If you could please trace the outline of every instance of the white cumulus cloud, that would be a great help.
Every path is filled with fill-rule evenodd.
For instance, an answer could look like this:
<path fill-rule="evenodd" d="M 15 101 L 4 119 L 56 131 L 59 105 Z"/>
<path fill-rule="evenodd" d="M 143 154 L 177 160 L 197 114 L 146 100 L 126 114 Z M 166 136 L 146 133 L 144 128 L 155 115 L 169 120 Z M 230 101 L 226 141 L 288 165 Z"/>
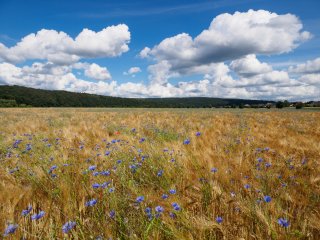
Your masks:
<path fill-rule="evenodd" d="M 46 60 L 53 63 L 60 64 L 69 64 L 77 62 L 82 58 L 113 57 L 118 56 L 129 50 L 128 44 L 130 41 L 130 33 L 127 25 L 123 24 L 119 24 L 119 25 L 107 27 L 98 32 L 87 29 L 83 29 L 75 39 L 74 39 L 64 32 L 60 31 L 43 29 L 35 33 L 31 33 L 20 40 L 16 45 L 9 48 L 0 43 L 0 59 L 9 63 L 22 62 L 28 60 Z"/>

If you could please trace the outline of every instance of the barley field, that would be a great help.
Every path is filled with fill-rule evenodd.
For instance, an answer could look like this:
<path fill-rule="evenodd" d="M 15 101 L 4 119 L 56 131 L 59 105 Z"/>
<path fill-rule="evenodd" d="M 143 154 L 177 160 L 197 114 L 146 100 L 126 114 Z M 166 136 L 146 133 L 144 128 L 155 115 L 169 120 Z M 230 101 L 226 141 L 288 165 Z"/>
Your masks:
<path fill-rule="evenodd" d="M 146 109 L 0 109 L 0 239 L 193 239 L 320 239 L 320 112 L 307 111 L 243 110 L 216 111 L 209 109 L 190 110 Z"/>

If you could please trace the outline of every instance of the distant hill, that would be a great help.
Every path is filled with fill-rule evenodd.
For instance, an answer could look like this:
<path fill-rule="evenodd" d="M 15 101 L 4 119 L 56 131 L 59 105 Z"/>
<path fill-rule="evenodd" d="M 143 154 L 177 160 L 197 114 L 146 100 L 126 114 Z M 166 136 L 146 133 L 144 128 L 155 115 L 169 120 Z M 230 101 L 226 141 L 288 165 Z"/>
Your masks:
<path fill-rule="evenodd" d="M 35 107 L 130 107 L 153 108 L 193 108 L 216 107 L 223 107 L 227 106 L 234 107 L 247 104 L 254 105 L 265 104 L 271 101 L 236 99 L 211 98 L 203 97 L 171 98 L 125 98 L 105 96 L 83 93 L 78 93 L 65 91 L 37 89 L 19 86 L 12 86 L 2 85 L 0 88 L 0 106 L 5 107 L 30 106 Z"/>

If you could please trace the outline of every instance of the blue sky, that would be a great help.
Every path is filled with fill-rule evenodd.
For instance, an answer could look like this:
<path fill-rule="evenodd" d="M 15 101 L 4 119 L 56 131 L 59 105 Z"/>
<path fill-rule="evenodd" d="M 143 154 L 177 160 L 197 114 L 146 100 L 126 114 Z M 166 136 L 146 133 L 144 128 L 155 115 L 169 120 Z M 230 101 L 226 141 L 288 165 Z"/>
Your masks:
<path fill-rule="evenodd" d="M 48 89 L 60 89 L 109 95 L 132 97 L 166 97 L 199 96 L 303 100 L 319 99 L 320 73 L 320 1 L 314 0 L 300 1 L 284 0 L 280 1 L 262 0 L 239 0 L 157 1 L 82 1 L 34 1 L 0 0 L 0 67 L 0 84 L 15 84 Z M 40 48 L 30 47 L 26 41 L 22 44 L 24 48 L 20 47 L 23 38 L 31 34 L 37 34 L 41 29 L 54 30 L 57 34 L 44 33 L 45 37 L 35 44 L 51 43 L 44 49 L 51 48 L 53 52 L 62 43 L 54 39 L 59 39 L 58 33 L 62 32 L 74 40 L 85 28 L 98 33 L 107 27 L 125 25 L 127 30 L 119 26 L 115 31 L 105 36 L 96 43 L 101 45 L 113 38 L 108 48 L 90 47 L 86 50 L 82 44 L 76 51 L 74 46 L 61 50 L 63 55 L 51 57 Z M 245 26 L 241 23 L 250 15 L 251 21 L 260 21 L 259 14 L 268 20 L 278 17 L 277 24 L 268 24 L 258 31 L 238 33 L 252 40 L 253 47 L 259 39 L 260 31 L 270 31 L 270 40 L 251 49 L 242 42 L 237 43 L 239 36 L 235 34 L 228 39 L 229 33 L 216 27 L 220 24 L 226 28 L 232 24 L 240 23 L 239 28 L 255 27 L 255 25 Z M 211 36 L 202 37 L 202 46 L 194 40 L 217 18 Z M 64 63 L 56 61 L 56 57 L 71 56 L 71 51 L 74 59 Z M 282 38 L 276 36 L 277 31 L 287 30 L 291 32 L 287 36 L 284 32 Z M 141 57 L 141 52 L 147 46 L 150 50 L 147 56 Z M 173 45 L 167 46 L 164 41 L 170 38 L 174 41 Z M 227 34 L 221 37 L 226 43 L 217 43 L 219 34 Z M 95 40 L 90 39 L 84 45 L 95 44 Z M 220 52 L 215 49 L 230 44 Z M 218 18 L 227 13 L 232 17 Z M 183 33 L 187 34 L 181 39 L 176 37 Z M 180 53 L 170 54 L 179 48 Z M 117 49 L 126 45 L 127 49 Z M 303 27 L 296 29 L 300 23 Z M 191 56 L 184 55 L 190 51 Z M 129 33 L 129 37 L 122 34 Z M 251 8 L 255 13 L 250 13 Z"/>

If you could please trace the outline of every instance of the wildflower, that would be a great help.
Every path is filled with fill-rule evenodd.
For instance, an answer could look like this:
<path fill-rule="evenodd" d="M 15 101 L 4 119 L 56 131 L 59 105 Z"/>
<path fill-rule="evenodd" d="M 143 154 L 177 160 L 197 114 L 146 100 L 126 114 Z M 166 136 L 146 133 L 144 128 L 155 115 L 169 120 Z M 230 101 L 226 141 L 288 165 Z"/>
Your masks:
<path fill-rule="evenodd" d="M 145 210 L 147 216 L 149 220 L 152 220 L 153 216 L 152 215 L 152 209 L 149 207 L 148 206 Z"/>
<path fill-rule="evenodd" d="M 63 233 L 67 233 L 71 230 L 76 226 L 76 222 L 72 221 L 69 221 L 65 223 L 62 228 Z"/>
<path fill-rule="evenodd" d="M 141 143 L 145 141 L 145 138 L 141 138 L 139 141 L 139 143 Z"/>
<path fill-rule="evenodd" d="M 106 182 L 105 182 L 100 185 L 101 188 L 105 188 L 108 187 L 109 183 L 110 185 L 110 181 Z"/>
<path fill-rule="evenodd" d="M 172 203 L 172 208 L 173 206 L 174 210 L 178 211 L 182 209 L 181 208 L 178 203 Z"/>
<path fill-rule="evenodd" d="M 146 213 L 151 213 L 152 211 L 153 210 L 149 207 L 148 206 L 145 210 Z"/>
<path fill-rule="evenodd" d="M 45 214 L 45 212 L 44 211 L 40 211 L 37 215 L 37 213 L 31 216 L 31 219 L 34 220 L 38 220 L 42 218 Z"/>
<path fill-rule="evenodd" d="M 176 190 L 174 189 L 170 189 L 169 192 L 171 194 L 176 194 Z"/>
<path fill-rule="evenodd" d="M 105 157 L 106 156 L 110 155 L 110 151 L 106 151 L 105 153 Z"/>
<path fill-rule="evenodd" d="M 52 173 L 54 169 L 55 170 L 57 167 L 58 166 L 54 165 L 49 169 L 49 173 Z"/>
<path fill-rule="evenodd" d="M 93 183 L 95 184 L 92 184 L 92 187 L 95 189 L 99 188 L 100 186 L 101 185 L 97 183 Z"/>
<path fill-rule="evenodd" d="M 18 227 L 18 225 L 16 224 L 9 224 L 7 228 L 5 229 L 4 236 L 8 236 L 9 234 L 13 234 L 16 230 Z"/>
<path fill-rule="evenodd" d="M 107 176 L 108 176 L 112 173 L 108 170 L 104 171 L 102 171 L 101 170 L 100 175 Z"/>
<path fill-rule="evenodd" d="M 261 158 L 259 158 L 256 160 L 260 163 L 263 162 L 263 158 L 259 157 Z"/>
<path fill-rule="evenodd" d="M 141 203 L 143 200 L 144 202 L 144 196 L 139 196 L 136 198 L 136 202 Z"/>
<path fill-rule="evenodd" d="M 167 199 L 169 196 L 167 194 L 163 194 L 162 197 L 162 199 Z"/>
<path fill-rule="evenodd" d="M 222 223 L 223 219 L 222 217 L 218 216 L 217 218 L 216 216 L 216 221 L 218 224 Z"/>
<path fill-rule="evenodd" d="M 211 172 L 216 173 L 218 171 L 217 168 L 213 168 L 212 167 Z"/>
<path fill-rule="evenodd" d="M 122 162 L 122 160 L 117 160 L 117 164 L 123 163 Z"/>
<path fill-rule="evenodd" d="M 281 227 L 285 227 L 285 228 L 289 226 L 290 224 L 288 220 L 284 218 L 280 218 L 278 219 L 278 223 Z"/>
<path fill-rule="evenodd" d="M 190 144 L 190 140 L 189 139 L 185 139 L 187 140 L 184 140 L 183 144 L 187 145 Z"/>
<path fill-rule="evenodd" d="M 112 209 L 109 213 L 109 217 L 113 219 L 115 216 L 115 211 L 113 210 Z"/>
<path fill-rule="evenodd" d="M 269 196 L 268 195 L 264 196 L 265 203 L 266 201 L 267 203 L 271 201 L 273 199 Z"/>
<path fill-rule="evenodd" d="M 266 163 L 265 166 L 268 167 L 266 168 L 271 167 L 271 163 Z"/>
<path fill-rule="evenodd" d="M 156 212 L 158 213 L 162 213 L 164 210 L 165 209 L 161 206 L 157 206 L 155 209 Z"/>
<path fill-rule="evenodd" d="M 32 206 L 30 204 L 27 209 L 23 210 L 22 211 L 21 215 L 23 216 L 27 216 L 32 210 Z"/>
<path fill-rule="evenodd" d="M 90 165 L 88 169 L 91 171 L 94 171 L 96 168 L 96 166 L 94 165 L 91 166 Z"/>
<path fill-rule="evenodd" d="M 195 132 L 197 133 L 194 135 L 199 136 L 202 134 L 200 132 Z"/>
<path fill-rule="evenodd" d="M 110 188 L 109 191 L 109 193 L 113 193 L 115 189 L 114 188 Z"/>
<path fill-rule="evenodd" d="M 158 177 L 162 176 L 164 172 L 163 170 L 159 170 L 157 174 Z"/>
<path fill-rule="evenodd" d="M 172 219 L 176 218 L 176 214 L 172 212 L 170 212 L 169 215 Z"/>
<path fill-rule="evenodd" d="M 249 189 L 250 187 L 250 185 L 249 184 L 245 184 L 244 187 L 245 189 Z"/>
<path fill-rule="evenodd" d="M 96 171 L 94 173 L 93 171 L 93 176 L 97 176 L 101 173 L 97 171 Z"/>
<path fill-rule="evenodd" d="M 94 206 L 97 202 L 97 200 L 95 199 L 94 199 L 87 201 L 85 204 L 85 206 L 89 207 Z"/>

